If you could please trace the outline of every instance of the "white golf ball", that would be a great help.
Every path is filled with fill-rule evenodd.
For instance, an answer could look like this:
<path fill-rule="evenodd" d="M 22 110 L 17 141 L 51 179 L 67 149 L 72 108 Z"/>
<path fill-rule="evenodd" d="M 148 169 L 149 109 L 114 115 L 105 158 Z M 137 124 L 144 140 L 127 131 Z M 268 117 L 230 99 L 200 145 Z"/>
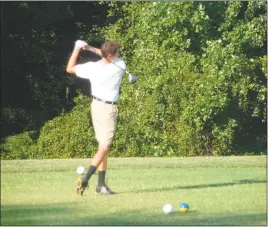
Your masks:
<path fill-rule="evenodd" d="M 163 212 L 166 214 L 171 214 L 173 211 L 173 206 L 170 204 L 165 204 L 163 208 Z"/>
<path fill-rule="evenodd" d="M 83 166 L 79 166 L 76 171 L 77 173 L 77 174 L 81 175 L 85 173 L 85 168 Z"/>

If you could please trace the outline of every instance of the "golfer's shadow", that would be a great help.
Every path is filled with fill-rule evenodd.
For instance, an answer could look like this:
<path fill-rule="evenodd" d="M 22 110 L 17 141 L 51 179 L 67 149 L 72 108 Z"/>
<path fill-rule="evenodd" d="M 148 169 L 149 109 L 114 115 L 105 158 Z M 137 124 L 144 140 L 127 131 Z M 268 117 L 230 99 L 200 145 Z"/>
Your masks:
<path fill-rule="evenodd" d="M 233 182 L 222 183 L 208 184 L 195 185 L 183 186 L 164 187 L 162 188 L 153 188 L 138 190 L 130 191 L 126 191 L 123 193 L 134 193 L 151 192 L 155 192 L 170 191 L 188 189 L 197 189 L 206 188 L 221 187 L 238 185 L 247 184 L 252 184 L 267 183 L 267 180 L 263 180 L 246 179 L 242 180 L 237 180 Z"/>

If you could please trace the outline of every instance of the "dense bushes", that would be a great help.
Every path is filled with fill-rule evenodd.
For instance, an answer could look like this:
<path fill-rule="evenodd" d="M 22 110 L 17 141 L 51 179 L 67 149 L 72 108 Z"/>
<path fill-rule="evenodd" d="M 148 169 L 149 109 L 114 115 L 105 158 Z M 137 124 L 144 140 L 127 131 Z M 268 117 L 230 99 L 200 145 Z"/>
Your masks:
<path fill-rule="evenodd" d="M 16 159 L 39 158 L 82 158 L 89 157 L 97 148 L 93 129 L 91 124 L 89 98 L 80 94 L 75 100 L 76 105 L 70 113 L 63 113 L 59 116 L 47 122 L 42 128 L 39 136 L 37 140 L 31 139 L 29 132 L 27 132 L 14 136 L 7 137 L 1 148 L 2 158 L 5 159 Z"/>
<path fill-rule="evenodd" d="M 35 143 L 30 132 L 25 132 L 20 134 L 12 136 L 7 137 L 4 143 L 1 144 L 1 159 L 24 159 L 35 158 L 39 158 L 37 155 L 38 153 L 36 149 Z"/>
<path fill-rule="evenodd" d="M 119 101 L 119 110 L 118 129 L 112 148 L 111 155 L 118 156 L 178 156 L 256 154 L 266 150 L 266 111 L 267 51 L 265 47 L 267 38 L 266 15 L 267 7 L 264 2 L 163 2 L 110 2 L 109 23 L 106 27 L 96 29 L 95 34 L 91 32 L 88 36 L 93 43 L 96 36 L 119 41 L 122 47 L 122 56 L 127 62 L 128 70 L 137 74 L 140 80 L 134 85 L 130 85 L 125 78 L 122 82 L 121 95 Z M 66 158 L 91 156 L 97 146 L 89 116 L 90 108 L 88 98 L 80 95 L 76 100 L 76 107 L 70 112 L 62 115 L 46 123 L 42 129 L 36 144 L 37 157 L 48 158 Z M 10 149 L 8 145 L 4 145 L 5 149 Z M 11 138 L 6 140 L 10 145 Z"/>
<path fill-rule="evenodd" d="M 82 158 L 89 157 L 96 149 L 96 145 L 95 141 L 94 132 L 91 124 L 89 99 L 85 96 L 79 95 L 75 100 L 76 105 L 73 110 L 69 113 L 64 114 L 52 120 L 47 122 L 41 130 L 39 138 L 37 142 L 37 146 L 39 154 L 44 158 Z"/>
<path fill-rule="evenodd" d="M 122 126 L 127 124 L 127 129 L 119 128 L 120 137 L 125 137 L 126 145 L 116 140 L 117 146 L 132 150 L 127 153 L 158 156 L 169 155 L 185 156 L 194 155 L 227 155 L 234 154 L 243 147 L 245 152 L 253 145 L 257 148 L 266 150 L 266 142 L 258 138 L 266 137 L 266 91 L 267 72 L 266 61 L 266 35 L 267 29 L 265 17 L 267 6 L 262 2 L 142 2 L 121 4 L 113 2 L 110 9 L 110 20 L 116 22 L 97 31 L 107 39 L 117 40 L 121 43 L 123 56 L 127 61 L 129 70 L 139 74 L 139 81 L 133 88 L 129 88 L 128 83 L 123 84 L 120 103 L 124 111 L 121 115 Z"/>

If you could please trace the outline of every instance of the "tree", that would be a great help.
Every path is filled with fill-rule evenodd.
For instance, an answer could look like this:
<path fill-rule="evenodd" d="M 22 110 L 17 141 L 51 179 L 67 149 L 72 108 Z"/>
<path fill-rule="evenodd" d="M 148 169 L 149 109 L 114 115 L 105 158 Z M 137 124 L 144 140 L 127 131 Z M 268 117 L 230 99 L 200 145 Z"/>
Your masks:
<path fill-rule="evenodd" d="M 66 74 L 65 67 L 69 54 L 76 39 L 82 38 L 83 32 L 88 31 L 92 28 L 93 24 L 102 23 L 102 19 L 105 12 L 105 5 L 101 6 L 95 2 L 3 2 L 1 6 L 2 18 L 2 62 L 1 66 L 2 70 L 1 97 L 2 110 L 1 125 L 1 138 L 21 132 L 25 130 L 35 130 L 39 131 L 44 122 L 56 116 L 64 109 L 71 109 L 74 105 L 72 98 L 77 95 L 76 90 L 81 87 L 84 91 L 88 90 L 88 85 L 73 79 Z M 66 97 L 66 90 L 68 88 L 70 92 L 69 97 Z M 87 58 L 92 56 L 86 55 Z M 83 61 L 82 57 L 79 61 Z M 71 102 L 66 101 L 66 98 Z"/>
<path fill-rule="evenodd" d="M 265 22 L 265 16 L 267 9 L 265 2 L 135 2 L 120 3 L 112 2 L 109 10 L 110 19 L 116 22 L 97 31 L 106 38 L 119 41 L 122 46 L 122 55 L 126 60 L 130 69 L 135 71 L 139 76 L 139 83 L 130 89 L 123 83 L 122 96 L 120 102 L 123 107 L 120 120 L 124 124 L 128 124 L 127 129 L 118 129 L 124 139 L 117 142 L 117 146 L 129 150 L 124 144 L 130 144 L 129 149 L 142 155 L 197 155 L 204 154 L 225 155 L 232 154 L 242 146 L 248 146 L 245 140 L 252 144 L 265 147 L 266 129 L 266 57 L 267 52 L 265 46 L 267 28 Z"/>

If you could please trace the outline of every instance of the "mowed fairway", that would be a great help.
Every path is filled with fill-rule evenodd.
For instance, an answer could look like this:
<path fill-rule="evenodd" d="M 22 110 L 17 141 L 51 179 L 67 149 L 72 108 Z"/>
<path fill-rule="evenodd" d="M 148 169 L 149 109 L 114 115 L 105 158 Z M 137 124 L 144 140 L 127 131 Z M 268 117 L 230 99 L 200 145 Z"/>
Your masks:
<path fill-rule="evenodd" d="M 74 194 L 75 182 L 78 177 L 75 169 L 80 165 L 88 166 L 90 162 L 86 159 L 50 160 L 1 161 L 1 225 L 122 225 L 228 225 L 267 225 L 266 204 L 266 156 L 252 156 L 250 157 L 201 157 L 179 158 L 113 158 L 109 159 L 108 186 L 120 194 L 108 196 L 94 194 L 97 180 L 97 173 L 92 177 L 89 188 L 82 197 Z M 174 207 L 174 212 L 170 215 L 165 215 L 162 211 L 162 206 L 167 203 L 171 203 Z M 183 202 L 189 203 L 190 209 L 188 213 L 179 213 L 179 205 Z"/>

